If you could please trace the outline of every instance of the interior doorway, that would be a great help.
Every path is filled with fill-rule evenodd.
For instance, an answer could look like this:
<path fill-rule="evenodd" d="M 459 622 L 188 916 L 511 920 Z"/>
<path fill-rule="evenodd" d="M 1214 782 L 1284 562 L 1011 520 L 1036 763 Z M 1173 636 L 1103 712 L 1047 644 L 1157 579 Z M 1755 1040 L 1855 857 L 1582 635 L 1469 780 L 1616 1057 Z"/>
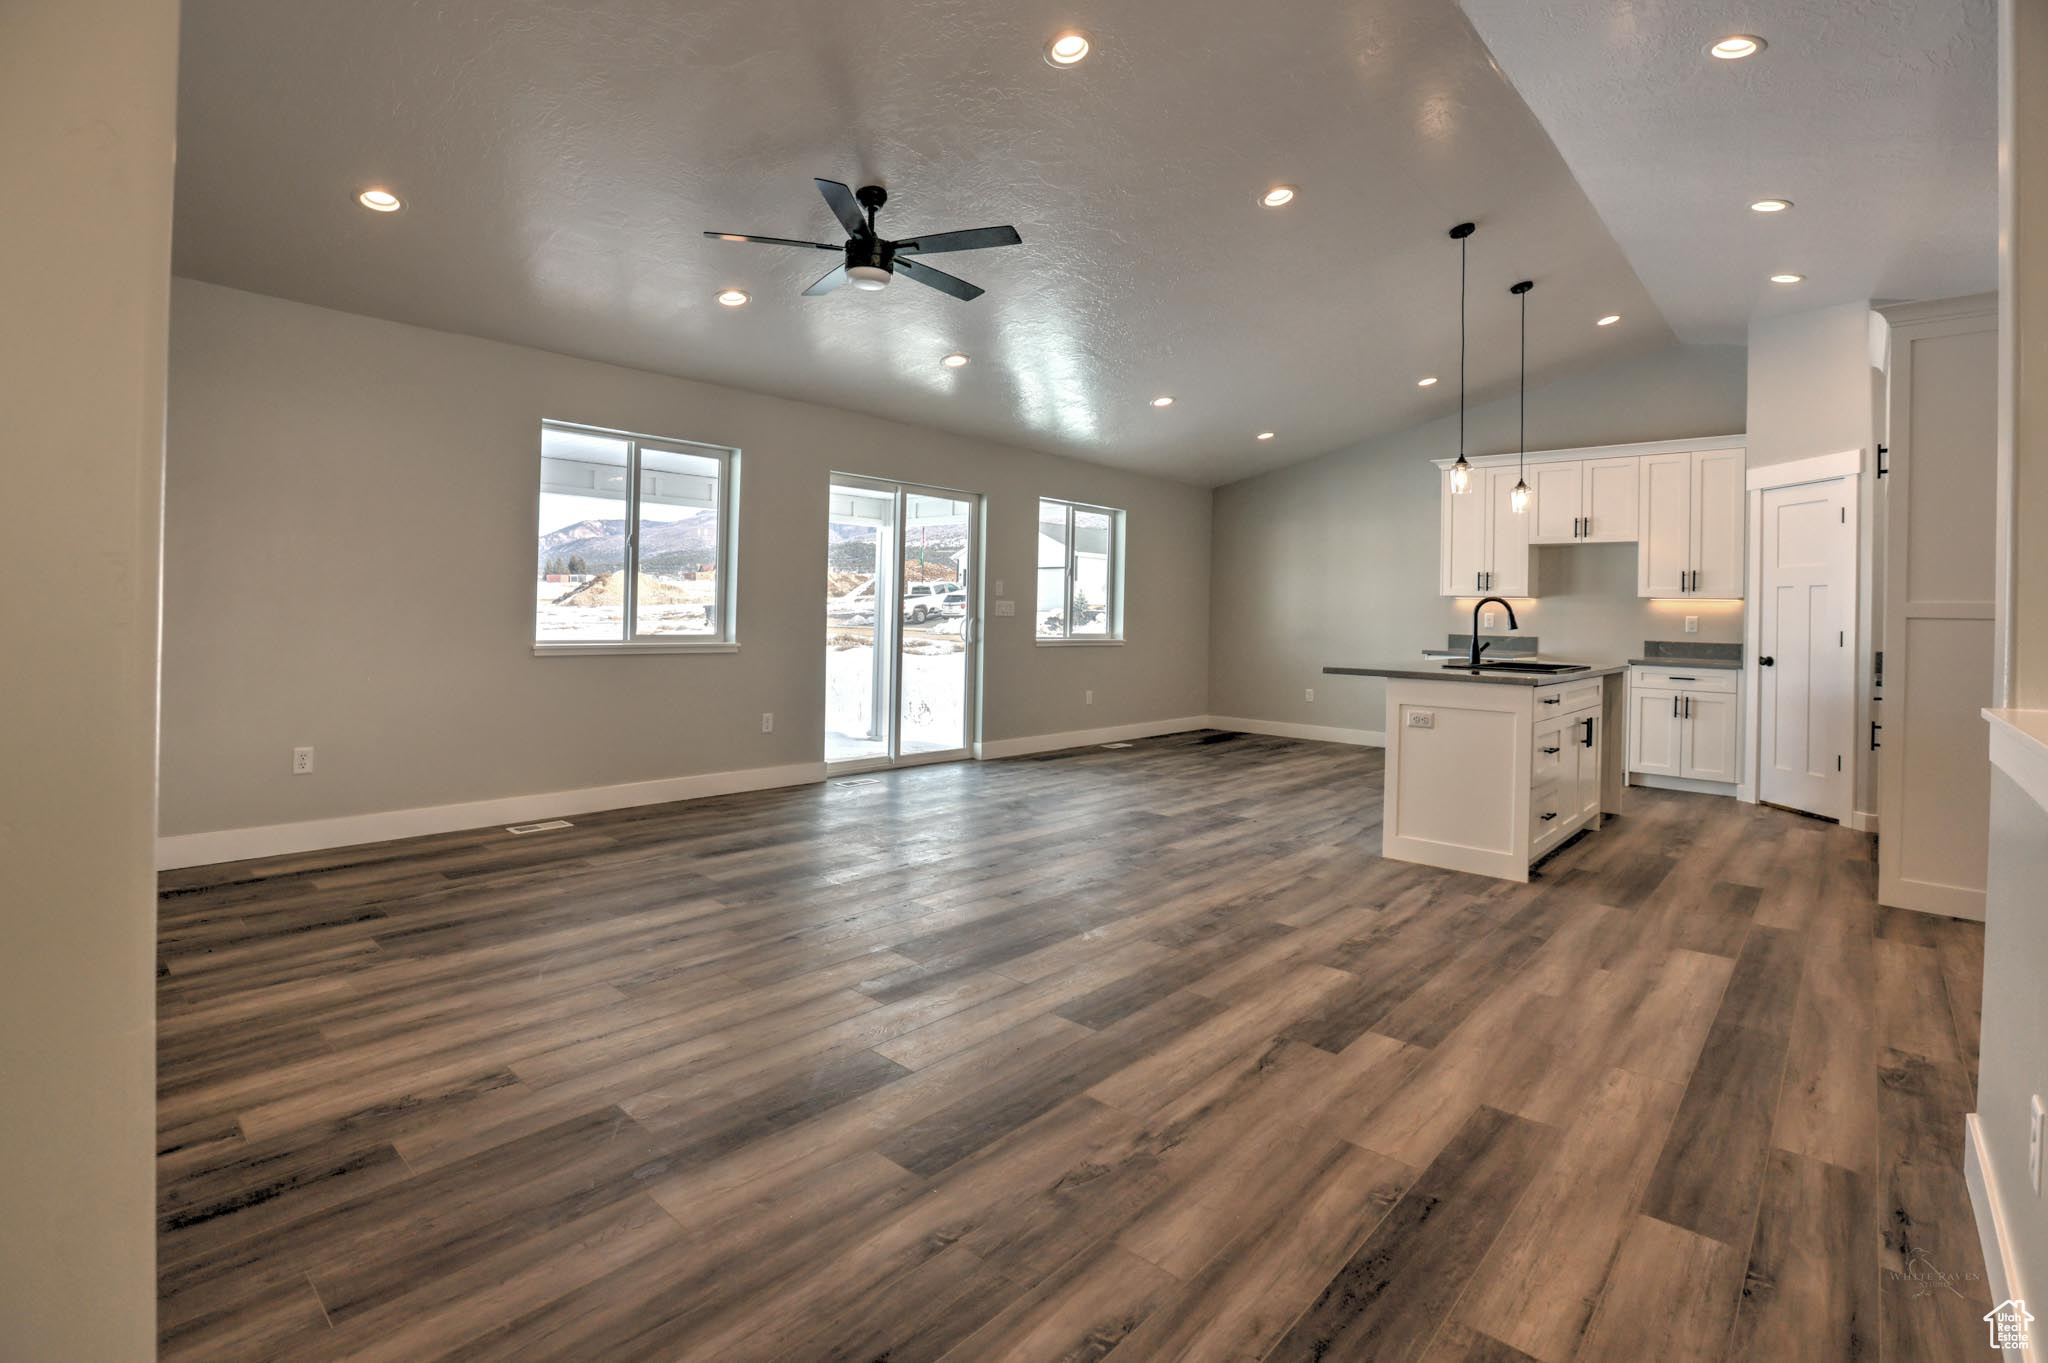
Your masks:
<path fill-rule="evenodd" d="M 1853 803 L 1854 768 L 1849 759 L 1854 738 L 1855 529 L 1851 522 L 1852 480 L 1838 478 L 1762 490 L 1758 636 L 1758 798 L 1769 803 L 1848 823 Z"/>
<path fill-rule="evenodd" d="M 830 484 L 827 533 L 825 761 L 835 771 L 963 758 L 969 754 L 977 724 L 981 497 L 977 494 L 835 473 Z"/>

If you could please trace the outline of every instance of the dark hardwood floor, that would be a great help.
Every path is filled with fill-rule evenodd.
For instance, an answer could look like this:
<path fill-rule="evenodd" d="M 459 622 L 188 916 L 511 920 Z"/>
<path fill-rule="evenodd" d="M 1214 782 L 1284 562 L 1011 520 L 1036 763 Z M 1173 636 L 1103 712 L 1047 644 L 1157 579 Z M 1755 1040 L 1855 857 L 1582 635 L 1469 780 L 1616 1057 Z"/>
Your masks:
<path fill-rule="evenodd" d="M 1624 816 L 1562 850 L 1527 887 L 1379 860 L 1379 752 L 1211 732 L 1014 761 L 928 767 L 814 787 L 582 817 L 554 834 L 471 833 L 165 875 L 160 922 L 160 1329 L 164 1359 L 678 1361 L 1324 1360 L 1901 1362 L 1979 1357 L 1988 1298 L 1961 1170 L 1962 1115 L 1973 1106 L 1982 935 L 1974 924 L 1875 909 L 1871 839 L 1795 815 L 1710 797 L 1632 790 Z"/>

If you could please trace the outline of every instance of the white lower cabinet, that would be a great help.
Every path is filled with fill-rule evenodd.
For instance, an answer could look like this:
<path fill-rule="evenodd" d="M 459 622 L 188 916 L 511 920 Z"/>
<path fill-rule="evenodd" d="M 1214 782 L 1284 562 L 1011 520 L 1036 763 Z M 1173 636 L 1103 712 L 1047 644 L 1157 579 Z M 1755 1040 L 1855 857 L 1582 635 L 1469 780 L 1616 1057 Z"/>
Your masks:
<path fill-rule="evenodd" d="M 1732 671 L 1679 674 L 1667 669 L 1653 670 L 1632 668 L 1628 696 L 1629 733 L 1627 770 L 1630 774 L 1729 785 L 1739 781 L 1739 715 L 1738 674 Z"/>

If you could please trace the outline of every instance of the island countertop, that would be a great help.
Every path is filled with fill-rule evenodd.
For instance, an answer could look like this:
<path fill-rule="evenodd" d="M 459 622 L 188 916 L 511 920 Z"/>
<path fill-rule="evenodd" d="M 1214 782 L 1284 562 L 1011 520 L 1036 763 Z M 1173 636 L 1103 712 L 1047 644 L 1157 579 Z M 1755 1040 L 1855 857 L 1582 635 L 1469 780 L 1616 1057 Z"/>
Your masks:
<path fill-rule="evenodd" d="M 1404 663 L 1381 665 L 1328 665 L 1321 670 L 1326 674 L 1382 677 L 1390 679 L 1464 682 L 1532 687 L 1577 681 L 1626 673 L 1627 664 L 1595 666 L 1569 672 L 1549 673 L 1530 673 L 1491 668 L 1477 669 Z"/>

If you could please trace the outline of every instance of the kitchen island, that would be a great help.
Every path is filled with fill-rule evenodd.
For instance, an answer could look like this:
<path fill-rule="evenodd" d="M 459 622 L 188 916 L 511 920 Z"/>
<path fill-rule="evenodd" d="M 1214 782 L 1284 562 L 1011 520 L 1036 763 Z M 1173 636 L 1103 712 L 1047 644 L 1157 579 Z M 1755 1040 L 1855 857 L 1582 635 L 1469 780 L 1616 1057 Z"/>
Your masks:
<path fill-rule="evenodd" d="M 1416 664 L 1324 667 L 1328 675 L 1380 677 L 1386 679 L 1385 758 L 1382 853 L 1386 857 L 1526 883 L 1533 865 L 1581 829 L 1597 828 L 1605 814 L 1617 812 L 1623 780 L 1624 665 L 1584 667 L 1558 672 L 1531 671 L 1531 663 L 1484 663 L 1477 668 L 1429 661 Z"/>

